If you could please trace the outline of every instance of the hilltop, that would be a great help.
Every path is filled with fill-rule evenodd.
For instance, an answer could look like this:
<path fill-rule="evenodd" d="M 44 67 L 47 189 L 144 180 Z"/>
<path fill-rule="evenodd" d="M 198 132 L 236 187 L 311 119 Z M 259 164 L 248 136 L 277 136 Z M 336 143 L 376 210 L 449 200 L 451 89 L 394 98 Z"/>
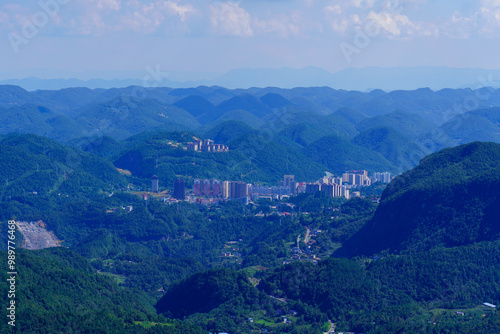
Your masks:
<path fill-rule="evenodd" d="M 189 132 L 157 132 L 135 136 L 128 139 L 125 143 L 126 149 L 116 159 L 114 163 L 117 167 L 131 171 L 134 176 L 145 178 L 150 178 L 155 173 L 169 186 L 177 176 L 182 175 L 187 179 L 198 178 L 210 178 L 236 180 L 274 182 L 282 178 L 284 174 L 293 174 L 302 179 L 310 180 L 320 177 L 323 173 L 324 167 L 302 154 L 299 147 L 278 136 L 269 138 L 243 124 L 233 121 L 229 121 L 220 124 L 207 133 L 219 143 L 229 145 L 229 151 L 220 153 L 206 152 L 198 152 L 183 149 L 187 143 L 195 138 L 200 138 Z"/>
<path fill-rule="evenodd" d="M 57 193 L 72 194 L 82 192 L 90 192 L 102 189 L 122 187 L 126 184 L 124 179 L 110 162 L 98 157 L 61 144 L 47 138 L 29 134 L 25 135 L 11 134 L 0 138 L 0 167 L 4 181 L 0 186 L 0 193 L 4 196 L 16 194 L 36 193 L 42 195 L 50 193 Z"/>

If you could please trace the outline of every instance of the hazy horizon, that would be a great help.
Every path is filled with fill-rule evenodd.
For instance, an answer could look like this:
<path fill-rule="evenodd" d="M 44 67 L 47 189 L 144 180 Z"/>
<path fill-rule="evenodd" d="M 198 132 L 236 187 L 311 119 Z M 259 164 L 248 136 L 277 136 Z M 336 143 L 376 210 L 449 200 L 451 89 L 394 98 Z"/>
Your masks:
<path fill-rule="evenodd" d="M 284 68 L 301 69 L 313 66 L 332 73 L 351 68 L 386 67 L 445 66 L 455 68 L 499 69 L 497 29 L 500 25 L 500 0 L 484 0 L 473 3 L 466 1 L 446 1 L 406 0 L 402 1 L 376 0 L 326 1 L 308 0 L 275 1 L 270 0 L 248 1 L 154 0 L 41 0 L 29 0 L 20 4 L 10 1 L 0 6 L 0 33 L 5 36 L 0 41 L 0 75 L 2 80 L 26 77 L 97 79 L 125 79 L 124 73 L 136 73 L 140 79 L 147 68 L 171 72 L 191 72 L 193 80 L 210 79 L 236 69 L 256 68 L 277 69 Z M 205 78 L 199 76 L 204 71 Z"/>
<path fill-rule="evenodd" d="M 298 87 L 327 87 L 355 91 L 369 91 L 380 89 L 385 91 L 404 90 L 413 90 L 423 88 L 429 88 L 435 91 L 447 88 L 457 89 L 464 88 L 476 89 L 486 87 L 500 88 L 500 70 L 492 70 L 476 68 L 455 68 L 442 66 L 396 67 L 379 67 L 349 68 L 333 73 L 320 68 L 311 66 L 300 69 L 285 67 L 273 69 L 258 68 L 254 69 L 246 68 L 236 69 L 222 74 L 217 73 L 170 71 L 166 71 L 158 67 L 154 68 L 149 66 L 142 70 L 134 71 L 84 72 L 58 76 L 52 73 L 52 77 L 41 75 L 37 77 L 35 73 L 16 79 L 4 78 L 0 72 L 0 85 L 14 85 L 19 86 L 29 91 L 34 91 L 39 89 L 54 90 L 77 87 L 95 88 L 121 88 L 131 86 L 183 88 L 203 86 L 220 86 L 231 89 L 247 89 L 253 87 L 263 88 L 268 87 L 276 87 L 288 89 Z"/>

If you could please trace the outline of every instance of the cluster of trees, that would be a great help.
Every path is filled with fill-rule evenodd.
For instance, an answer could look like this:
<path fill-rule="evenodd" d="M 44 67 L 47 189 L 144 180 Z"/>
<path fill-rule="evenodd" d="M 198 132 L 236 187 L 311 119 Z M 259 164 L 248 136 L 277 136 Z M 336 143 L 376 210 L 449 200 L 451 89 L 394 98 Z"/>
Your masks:
<path fill-rule="evenodd" d="M 444 333 L 466 333 L 478 330 L 498 331 L 500 323 L 500 314 L 493 309 L 482 306 L 485 301 L 496 304 L 500 301 L 499 266 L 500 242 L 484 242 L 476 245 L 452 248 L 444 248 L 405 256 L 392 256 L 370 261 L 357 261 L 346 259 L 327 259 L 317 265 L 296 262 L 270 270 L 262 278 L 256 287 L 250 285 L 245 274 L 229 269 L 220 269 L 197 274 L 172 286 L 156 306 L 160 313 L 198 325 L 208 330 L 216 323 L 219 329 L 243 334 L 249 327 L 247 318 L 257 314 L 259 318 L 270 319 L 276 318 L 276 313 L 290 315 L 291 309 L 298 313 L 286 329 L 280 328 L 279 332 L 321 333 L 323 324 L 329 319 L 335 323 L 338 330 L 370 333 Z M 262 330 L 262 325 L 253 325 Z"/>
<path fill-rule="evenodd" d="M 18 249 L 16 256 L 16 287 L 15 300 L 16 310 L 15 327 L 10 327 L 5 320 L 2 324 L 2 333 L 68 333 L 72 332 L 99 333 L 177 333 L 205 333 L 201 328 L 178 322 L 170 322 L 163 317 L 157 315 L 145 293 L 137 289 L 123 289 L 112 279 L 94 272 L 87 260 L 69 249 L 61 248 L 53 248 L 39 251 L 27 251 Z M 6 284 L 1 284 L 1 297 L 2 305 L 9 303 Z M 164 324 L 147 329 L 146 323 L 158 323 Z M 1 280 L 5 281 L 7 274 L 3 271 Z M 6 252 L 1 251 L 0 254 L 6 258 Z"/>
<path fill-rule="evenodd" d="M 0 168 L 2 172 L 2 181 L 0 185 L 0 195 L 4 199 L 16 196 L 30 196 L 35 192 L 41 195 L 52 193 L 70 195 L 85 193 L 91 194 L 100 190 L 120 188 L 126 186 L 126 180 L 119 174 L 111 163 L 98 157 L 57 143 L 49 139 L 33 135 L 26 135 L 10 134 L 0 139 Z"/>

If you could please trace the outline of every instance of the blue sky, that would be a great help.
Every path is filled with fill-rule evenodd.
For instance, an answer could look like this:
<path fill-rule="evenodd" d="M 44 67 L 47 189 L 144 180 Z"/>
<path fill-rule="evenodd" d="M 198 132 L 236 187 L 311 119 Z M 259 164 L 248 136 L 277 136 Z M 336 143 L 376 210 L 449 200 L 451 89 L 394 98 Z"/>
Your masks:
<path fill-rule="evenodd" d="M 53 77 L 73 76 L 79 72 L 96 77 L 113 76 L 114 71 L 142 70 L 148 67 L 171 71 L 213 72 L 222 73 L 237 68 L 320 67 L 332 72 L 351 67 L 382 66 L 415 66 L 428 65 L 460 67 L 500 68 L 500 0 L 459 1 L 393 0 L 254 0 L 228 1 L 192 0 L 27 0 L 22 2 L 6 0 L 0 6 L 0 77 L 24 77 L 30 75 Z"/>

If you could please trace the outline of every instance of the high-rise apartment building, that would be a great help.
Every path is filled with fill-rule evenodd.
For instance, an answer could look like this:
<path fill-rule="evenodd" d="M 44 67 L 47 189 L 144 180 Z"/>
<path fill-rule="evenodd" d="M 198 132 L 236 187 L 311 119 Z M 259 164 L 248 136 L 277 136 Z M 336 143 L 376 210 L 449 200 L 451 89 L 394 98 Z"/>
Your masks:
<path fill-rule="evenodd" d="M 305 193 L 315 193 L 321 190 L 321 185 L 317 183 L 308 183 L 306 184 Z"/>
<path fill-rule="evenodd" d="M 153 175 L 152 178 L 152 191 L 155 192 L 159 192 L 159 179 L 157 175 Z"/>
<path fill-rule="evenodd" d="M 231 191 L 231 182 L 229 181 L 223 181 L 222 184 L 222 197 L 225 198 L 230 198 L 232 194 Z"/>
<path fill-rule="evenodd" d="M 294 182 L 294 175 L 284 175 L 284 181 L 283 186 L 288 187 L 290 187 L 292 182 Z"/>
<path fill-rule="evenodd" d="M 185 200 L 185 184 L 184 180 L 180 179 L 176 179 L 174 182 L 174 188 L 173 197 L 178 200 Z"/>
<path fill-rule="evenodd" d="M 197 196 L 203 196 L 218 197 L 222 195 L 222 191 L 221 182 L 217 180 L 213 179 L 209 180 L 205 179 L 206 180 L 195 179 L 194 182 L 193 187 L 194 195 Z"/>
<path fill-rule="evenodd" d="M 387 172 L 381 173 L 376 173 L 378 172 L 374 173 L 374 178 L 378 181 L 384 183 L 389 183 L 391 180 L 391 173 Z"/>

